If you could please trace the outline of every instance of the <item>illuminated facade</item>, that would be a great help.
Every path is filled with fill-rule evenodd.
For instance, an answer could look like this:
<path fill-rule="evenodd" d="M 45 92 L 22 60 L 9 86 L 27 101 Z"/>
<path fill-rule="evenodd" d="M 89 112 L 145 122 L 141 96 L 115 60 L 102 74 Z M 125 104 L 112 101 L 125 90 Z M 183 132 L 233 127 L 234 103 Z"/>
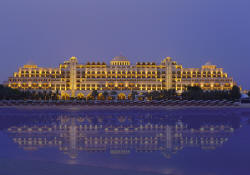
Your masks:
<path fill-rule="evenodd" d="M 118 56 L 111 60 L 109 65 L 104 62 L 89 62 L 85 64 L 80 64 L 76 57 L 72 57 L 57 68 L 47 68 L 39 67 L 36 65 L 25 65 L 22 67 L 9 78 L 8 82 L 8 86 L 12 88 L 17 88 L 25 90 L 50 90 L 54 91 L 58 90 L 63 97 L 84 97 L 91 93 L 92 90 L 97 90 L 101 92 L 115 90 L 126 95 L 127 96 L 133 90 L 142 92 L 146 91 L 163 90 L 174 89 L 178 92 L 182 92 L 188 86 L 199 86 L 205 90 L 229 90 L 236 84 L 222 69 L 208 63 L 200 68 L 184 68 L 169 57 L 162 60 L 160 64 L 157 64 L 153 62 L 138 62 L 133 65 L 123 56 Z"/>

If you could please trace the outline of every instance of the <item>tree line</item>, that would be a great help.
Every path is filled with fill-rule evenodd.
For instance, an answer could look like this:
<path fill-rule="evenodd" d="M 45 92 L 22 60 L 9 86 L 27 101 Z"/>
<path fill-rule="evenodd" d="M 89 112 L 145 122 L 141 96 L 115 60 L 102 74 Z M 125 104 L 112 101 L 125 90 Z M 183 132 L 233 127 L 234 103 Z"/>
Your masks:
<path fill-rule="evenodd" d="M 202 90 L 199 86 L 192 86 L 194 87 L 189 86 L 186 91 L 184 91 L 181 95 L 182 99 L 193 100 L 221 100 L 225 99 L 230 100 L 236 100 L 240 98 L 241 96 L 240 88 L 237 86 L 233 86 L 233 88 L 232 89 L 228 91 L 214 90 L 210 91 L 206 91 Z"/>
<path fill-rule="evenodd" d="M 137 91 L 132 91 L 129 96 L 129 99 L 133 100 L 137 99 L 142 100 L 178 100 L 176 99 L 185 100 L 221 100 L 225 99 L 230 100 L 235 100 L 240 99 L 241 95 L 239 87 L 235 86 L 229 91 L 221 91 L 217 90 L 207 91 L 202 90 L 199 86 L 191 86 L 186 89 L 183 93 L 179 94 L 173 89 L 167 90 L 138 93 Z M 28 90 L 24 91 L 0 85 L 0 99 L 8 99 L 19 100 L 17 99 L 25 100 L 29 99 L 30 100 L 55 100 L 59 99 L 60 95 L 59 91 L 54 92 L 50 91 L 32 91 Z M 113 99 L 117 99 L 118 93 L 115 91 L 108 92 L 107 90 L 102 93 L 102 100 Z M 93 90 L 91 94 L 91 98 L 89 99 L 96 100 L 99 94 L 98 90 Z M 248 93 L 250 97 L 250 90 Z"/>
<path fill-rule="evenodd" d="M 1 85 L 0 86 L 0 100 L 4 99 L 9 100 L 54 100 L 58 99 L 59 95 L 60 95 L 58 91 L 54 92 L 50 91 L 32 91 L 28 90 L 24 91 L 16 89 L 12 89 L 12 88 Z"/>

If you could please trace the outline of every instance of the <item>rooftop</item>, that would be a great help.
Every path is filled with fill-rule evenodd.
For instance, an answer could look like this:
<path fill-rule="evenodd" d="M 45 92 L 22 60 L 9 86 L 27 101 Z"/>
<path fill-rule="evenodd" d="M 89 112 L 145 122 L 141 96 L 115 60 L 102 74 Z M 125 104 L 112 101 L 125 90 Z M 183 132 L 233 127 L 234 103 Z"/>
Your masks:
<path fill-rule="evenodd" d="M 111 60 L 114 61 L 127 61 L 129 60 L 125 58 L 127 57 L 121 55 L 120 56 L 116 56 Z"/>

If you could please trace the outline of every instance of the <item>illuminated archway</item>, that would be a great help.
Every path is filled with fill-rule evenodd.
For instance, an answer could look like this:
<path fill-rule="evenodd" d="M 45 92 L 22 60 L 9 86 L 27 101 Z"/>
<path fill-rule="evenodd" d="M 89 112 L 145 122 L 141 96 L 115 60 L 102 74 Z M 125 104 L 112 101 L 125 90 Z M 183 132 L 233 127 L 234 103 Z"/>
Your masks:
<path fill-rule="evenodd" d="M 87 100 L 91 100 L 94 99 L 92 95 L 92 93 L 89 93 L 86 97 Z"/>
<path fill-rule="evenodd" d="M 133 91 L 132 92 L 128 94 L 128 98 L 129 100 L 133 100 L 137 99 L 138 93 L 139 92 Z"/>
<path fill-rule="evenodd" d="M 138 100 L 144 100 L 144 95 L 141 91 L 141 93 L 139 93 Z"/>
<path fill-rule="evenodd" d="M 77 99 L 83 99 L 84 98 L 84 94 L 82 93 L 78 93 L 77 95 Z"/>
<path fill-rule="evenodd" d="M 130 100 L 133 100 L 133 97 L 131 92 L 128 96 L 129 101 Z"/>
<path fill-rule="evenodd" d="M 118 96 L 118 100 L 125 100 L 126 99 L 126 95 L 123 93 L 119 93 Z"/>
<path fill-rule="evenodd" d="M 108 100 L 112 100 L 112 96 L 108 96 L 107 98 Z"/>
<path fill-rule="evenodd" d="M 67 93 L 63 93 L 65 94 L 62 94 L 61 98 L 64 100 L 69 100 L 70 98 L 70 97 Z"/>
<path fill-rule="evenodd" d="M 97 97 L 98 100 L 105 100 L 105 98 L 103 94 L 104 93 L 99 93 Z"/>

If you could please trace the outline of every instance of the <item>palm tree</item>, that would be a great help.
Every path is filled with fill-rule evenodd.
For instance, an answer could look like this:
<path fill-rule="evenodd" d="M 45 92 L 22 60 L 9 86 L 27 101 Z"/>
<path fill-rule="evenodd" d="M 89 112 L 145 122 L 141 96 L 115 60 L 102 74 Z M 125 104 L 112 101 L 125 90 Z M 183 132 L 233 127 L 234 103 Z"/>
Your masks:
<path fill-rule="evenodd" d="M 153 91 L 149 93 L 149 98 L 153 100 L 159 100 L 163 97 L 161 97 L 161 93 L 158 91 Z"/>
<path fill-rule="evenodd" d="M 93 90 L 91 94 L 91 95 L 95 100 L 98 95 L 99 94 L 97 90 Z"/>
<path fill-rule="evenodd" d="M 233 86 L 232 90 L 230 91 L 230 95 L 233 100 L 239 99 L 241 97 L 240 88 L 237 86 Z"/>
<path fill-rule="evenodd" d="M 137 91 L 133 91 L 132 90 L 131 95 L 132 100 L 135 100 L 137 95 L 138 95 L 138 92 Z"/>
<path fill-rule="evenodd" d="M 116 99 L 117 92 L 115 91 L 111 91 L 111 93 L 110 93 L 112 97 L 113 100 Z"/>
<path fill-rule="evenodd" d="M 34 100 L 36 99 L 36 95 L 35 91 L 31 91 L 31 99 Z"/>
<path fill-rule="evenodd" d="M 44 90 L 42 94 L 44 95 L 42 95 L 44 100 L 47 100 L 47 91 Z"/>
<path fill-rule="evenodd" d="M 206 94 L 204 94 L 202 89 L 198 86 L 188 86 L 186 92 L 185 90 L 182 94 L 182 97 L 186 99 L 196 99 L 194 100 L 200 99 L 205 96 L 206 100 L 207 99 L 209 95 L 206 91 L 205 93 Z"/>
<path fill-rule="evenodd" d="M 52 93 L 51 89 L 48 93 L 48 99 L 51 100 L 52 100 Z"/>
<path fill-rule="evenodd" d="M 41 91 L 39 91 L 37 95 L 38 95 L 38 99 L 41 100 L 43 99 L 43 95 Z"/>
<path fill-rule="evenodd" d="M 60 95 L 58 88 L 55 93 L 56 100 L 60 98 L 61 94 Z"/>
<path fill-rule="evenodd" d="M 106 100 L 109 94 L 107 91 L 104 91 L 103 94 L 105 100 Z"/>
<path fill-rule="evenodd" d="M 175 99 L 177 94 L 175 89 L 171 89 L 167 90 L 162 90 L 160 93 L 160 98 L 163 99 Z"/>

